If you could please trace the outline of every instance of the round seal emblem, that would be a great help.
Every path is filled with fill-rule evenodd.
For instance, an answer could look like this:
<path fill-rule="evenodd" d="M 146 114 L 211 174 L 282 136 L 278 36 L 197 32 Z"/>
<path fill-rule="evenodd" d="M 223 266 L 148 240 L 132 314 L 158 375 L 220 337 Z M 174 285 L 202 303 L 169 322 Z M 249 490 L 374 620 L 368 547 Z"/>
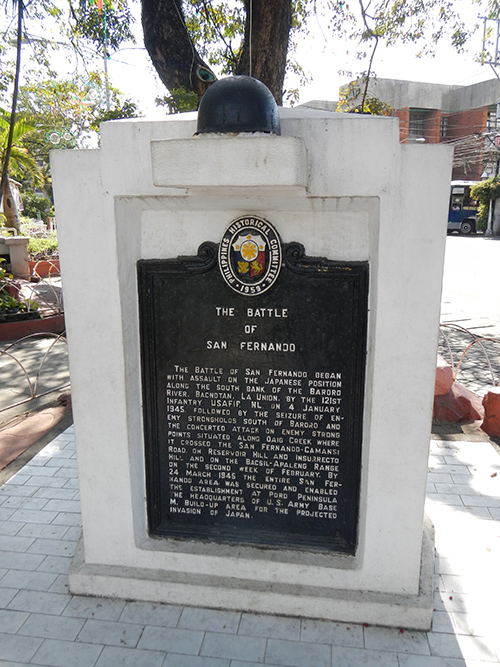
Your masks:
<path fill-rule="evenodd" d="M 280 272 L 282 259 L 281 244 L 278 234 L 271 224 L 264 219 L 253 216 L 245 216 L 234 220 L 227 229 L 221 241 L 219 249 L 219 264 L 222 275 L 225 281 L 233 290 L 244 295 L 253 296 L 260 294 L 268 290 L 275 282 Z"/>

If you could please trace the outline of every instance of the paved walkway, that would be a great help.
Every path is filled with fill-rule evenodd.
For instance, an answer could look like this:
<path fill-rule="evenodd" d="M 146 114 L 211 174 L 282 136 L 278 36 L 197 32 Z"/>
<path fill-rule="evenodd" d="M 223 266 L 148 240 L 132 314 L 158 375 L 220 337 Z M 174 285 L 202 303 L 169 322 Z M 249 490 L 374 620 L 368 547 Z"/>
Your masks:
<path fill-rule="evenodd" d="M 67 575 L 69 564 L 81 531 L 73 432 L 72 426 L 53 440 L 0 488 L 0 666 L 39 665 L 57 667 L 253 667 L 257 665 L 291 667 L 483 667 L 500 663 L 500 642 L 498 624 L 500 617 L 500 456 L 491 442 L 463 442 L 432 441 L 429 469 L 428 512 L 436 528 L 436 556 L 435 607 L 432 632 L 414 632 L 370 626 L 212 610 L 74 596 L 68 594 Z"/>

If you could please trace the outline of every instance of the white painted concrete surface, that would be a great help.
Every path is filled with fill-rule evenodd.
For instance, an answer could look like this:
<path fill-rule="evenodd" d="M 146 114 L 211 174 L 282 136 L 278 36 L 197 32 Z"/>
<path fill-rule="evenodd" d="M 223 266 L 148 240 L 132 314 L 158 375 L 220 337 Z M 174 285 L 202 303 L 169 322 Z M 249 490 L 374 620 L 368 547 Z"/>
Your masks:
<path fill-rule="evenodd" d="M 445 232 L 439 220 L 445 218 L 451 165 L 451 148 L 399 145 L 397 120 L 302 110 L 282 110 L 282 137 L 231 137 L 193 138 L 194 118 L 153 123 L 137 120 L 104 124 L 100 151 L 53 151 L 52 163 L 65 295 L 84 536 L 83 547 L 69 580 L 74 592 L 271 612 L 363 622 L 375 614 L 388 625 L 428 628 L 432 610 L 432 542 L 428 533 L 423 542 L 424 506 Z M 135 264 L 140 258 L 164 258 L 195 254 L 201 241 L 219 242 L 231 219 L 251 213 L 270 220 L 285 242 L 303 242 L 308 254 L 336 259 L 369 260 L 371 269 L 370 306 L 358 553 L 354 557 L 148 538 L 146 520 L 137 295 Z M 218 146 L 229 154 L 237 150 L 239 159 L 220 164 L 216 174 L 196 167 L 209 163 Z M 275 175 L 257 168 L 269 159 L 274 165 L 280 141 L 288 158 L 287 169 Z M 428 215 L 420 215 L 423 198 Z M 174 171 L 186 175 L 184 184 Z M 153 185 L 153 173 L 162 177 Z M 248 177 L 251 188 L 241 186 Z"/>

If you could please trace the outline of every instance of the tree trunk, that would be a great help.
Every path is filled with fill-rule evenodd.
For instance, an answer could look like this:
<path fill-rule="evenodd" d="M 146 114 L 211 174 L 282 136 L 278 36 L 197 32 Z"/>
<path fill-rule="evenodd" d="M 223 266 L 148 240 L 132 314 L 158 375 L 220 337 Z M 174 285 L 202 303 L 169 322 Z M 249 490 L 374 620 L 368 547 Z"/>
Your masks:
<path fill-rule="evenodd" d="M 3 212 L 6 218 L 5 226 L 9 228 L 14 228 L 19 234 L 20 230 L 19 215 L 16 199 L 12 192 L 9 177 L 5 178 L 1 189 Z"/>
<path fill-rule="evenodd" d="M 161 80 L 169 90 L 182 89 L 195 91 L 199 99 L 215 78 L 209 67 L 199 56 L 193 44 L 185 24 L 181 0 L 142 0 L 142 21 L 145 45 Z M 239 62 L 235 74 L 251 75 L 261 81 L 270 89 L 278 104 L 282 104 L 289 35 L 292 24 L 292 0 L 245 0 L 247 14 L 244 41 Z"/>
<path fill-rule="evenodd" d="M 247 17 L 245 31 L 245 39 L 238 66 L 235 74 L 242 74 L 251 75 L 265 84 L 273 94 L 278 105 L 282 105 L 283 95 L 283 88 L 288 48 L 289 35 L 292 24 L 292 0 L 253 0 L 250 8 L 250 0 L 246 0 Z"/>
<path fill-rule="evenodd" d="M 10 160 L 16 114 L 19 85 L 21 61 L 22 32 L 23 12 L 23 0 L 17 0 L 18 4 L 17 48 L 15 77 L 8 137 L 4 155 L 0 183 L 0 204 L 3 204 L 3 210 L 7 220 L 6 226 L 14 228 L 19 232 L 19 215 L 16 203 L 11 191 L 9 179 L 9 164 Z"/>
<path fill-rule="evenodd" d="M 145 45 L 160 79 L 169 90 L 182 89 L 195 92 L 200 98 L 208 87 L 216 78 L 209 68 L 198 55 L 187 30 L 184 19 L 181 0 L 142 0 L 142 21 Z"/>

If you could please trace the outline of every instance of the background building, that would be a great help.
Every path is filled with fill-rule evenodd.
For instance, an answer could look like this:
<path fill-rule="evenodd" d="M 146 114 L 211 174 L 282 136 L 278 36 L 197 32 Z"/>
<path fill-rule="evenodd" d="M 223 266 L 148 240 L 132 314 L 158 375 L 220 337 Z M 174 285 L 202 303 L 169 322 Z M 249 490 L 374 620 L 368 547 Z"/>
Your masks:
<path fill-rule="evenodd" d="M 369 84 L 368 95 L 388 104 L 400 121 L 400 138 L 402 142 L 424 141 L 428 143 L 452 143 L 455 147 L 452 179 L 478 180 L 498 173 L 498 163 L 500 156 L 500 111 L 496 111 L 500 98 L 500 81 L 496 79 L 467 86 L 458 86 L 425 83 L 391 79 L 372 79 Z M 331 109 L 333 103 L 313 101 L 304 106 Z M 355 108 L 361 101 L 361 92 L 350 101 L 350 107 Z M 345 86 L 340 90 L 341 96 L 349 87 Z M 363 84 L 360 80 L 358 88 L 362 89 Z"/>

